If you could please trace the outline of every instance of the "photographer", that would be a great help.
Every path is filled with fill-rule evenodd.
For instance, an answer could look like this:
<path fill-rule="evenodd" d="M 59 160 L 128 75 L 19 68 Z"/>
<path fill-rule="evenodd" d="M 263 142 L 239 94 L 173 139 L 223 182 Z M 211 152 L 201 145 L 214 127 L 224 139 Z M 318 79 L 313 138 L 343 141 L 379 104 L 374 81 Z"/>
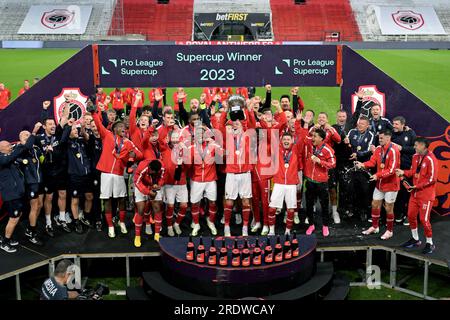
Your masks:
<path fill-rule="evenodd" d="M 66 286 L 70 278 L 73 273 L 73 265 L 71 261 L 64 259 L 57 264 L 53 277 L 48 278 L 43 284 L 41 288 L 41 300 L 60 300 L 75 299 L 79 296 L 78 292 L 74 291 L 69 291 Z"/>

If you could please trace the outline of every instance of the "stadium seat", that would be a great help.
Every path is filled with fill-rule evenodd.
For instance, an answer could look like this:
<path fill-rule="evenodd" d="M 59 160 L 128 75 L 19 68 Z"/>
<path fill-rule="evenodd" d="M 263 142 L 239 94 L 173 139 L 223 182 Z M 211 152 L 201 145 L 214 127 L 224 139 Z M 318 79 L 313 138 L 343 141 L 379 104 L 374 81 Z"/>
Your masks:
<path fill-rule="evenodd" d="M 325 40 L 324 30 L 331 32 L 339 32 L 341 36 L 341 41 L 361 41 L 361 36 L 350 5 L 349 0 L 308 0 L 305 5 L 295 5 L 293 0 L 277 0 L 271 1 L 272 17 L 272 24 L 274 32 L 274 37 L 276 41 L 321 41 Z"/>
<path fill-rule="evenodd" d="M 137 0 L 123 0 L 124 30 L 125 34 L 141 34 L 146 36 L 147 40 L 160 41 L 184 41 L 191 40 L 192 34 L 193 0 L 173 0 L 166 4 L 159 4 L 155 1 Z M 116 26 L 112 25 L 110 29 L 110 35 Z"/>

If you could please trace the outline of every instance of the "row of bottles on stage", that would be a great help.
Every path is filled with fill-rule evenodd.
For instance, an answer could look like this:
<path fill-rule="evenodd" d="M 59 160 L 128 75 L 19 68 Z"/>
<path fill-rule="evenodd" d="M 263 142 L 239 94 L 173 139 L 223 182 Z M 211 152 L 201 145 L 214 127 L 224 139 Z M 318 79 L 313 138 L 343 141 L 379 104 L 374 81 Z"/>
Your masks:
<path fill-rule="evenodd" d="M 276 263 L 299 256 L 299 247 L 297 238 L 295 232 L 291 242 L 289 235 L 285 236 L 284 246 L 282 244 L 278 235 L 274 249 L 268 237 L 265 244 L 260 242 L 256 237 L 256 244 L 251 252 L 247 238 L 245 239 L 243 248 L 239 248 L 237 239 L 234 240 L 234 245 L 231 251 L 231 266 L 236 267 L 247 267 L 251 265 L 258 266 L 263 263 L 268 264 Z M 207 253 L 201 236 L 198 244 L 197 249 L 190 235 L 185 256 L 187 261 L 194 261 L 200 264 L 207 264 L 213 266 L 229 266 L 229 249 L 226 247 L 225 238 L 222 239 L 222 243 L 220 249 L 216 248 L 214 239 L 211 237 L 211 244 Z"/>

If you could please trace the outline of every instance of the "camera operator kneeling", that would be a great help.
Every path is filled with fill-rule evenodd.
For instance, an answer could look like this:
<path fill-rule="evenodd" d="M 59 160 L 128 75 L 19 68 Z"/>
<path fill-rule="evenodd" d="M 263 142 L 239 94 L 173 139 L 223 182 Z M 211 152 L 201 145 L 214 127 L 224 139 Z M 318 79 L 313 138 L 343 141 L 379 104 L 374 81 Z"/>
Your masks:
<path fill-rule="evenodd" d="M 71 266 L 74 264 L 70 260 L 64 259 L 57 264 L 53 277 L 48 278 L 43 284 L 41 288 L 41 300 L 58 300 L 77 299 L 80 294 L 76 291 L 69 291 L 66 285 L 74 271 Z"/>

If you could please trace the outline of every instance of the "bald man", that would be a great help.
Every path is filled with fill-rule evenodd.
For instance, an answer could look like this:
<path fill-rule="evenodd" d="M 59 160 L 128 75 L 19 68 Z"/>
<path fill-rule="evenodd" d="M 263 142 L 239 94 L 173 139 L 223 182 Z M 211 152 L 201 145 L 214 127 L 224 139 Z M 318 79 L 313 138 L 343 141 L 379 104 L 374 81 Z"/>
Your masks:
<path fill-rule="evenodd" d="M 32 147 L 24 152 L 17 160 L 24 177 L 25 183 L 25 195 L 30 204 L 29 223 L 28 227 L 26 229 L 25 234 L 29 241 L 30 242 L 35 245 L 42 245 L 41 241 L 38 237 L 36 227 L 39 214 L 43 206 L 44 190 L 42 172 L 43 152 L 39 147 L 35 145 L 36 134 L 43 125 L 39 122 L 35 126 L 33 132 L 25 131 L 20 132 L 19 139 L 22 144 L 29 143 Z"/>
<path fill-rule="evenodd" d="M 16 247 L 19 243 L 11 238 L 22 213 L 24 204 L 23 199 L 25 191 L 24 179 L 16 160 L 28 149 L 32 147 L 31 142 L 26 144 L 22 142 L 15 147 L 10 143 L 6 141 L 0 141 L 0 194 L 4 202 L 4 207 L 10 216 L 5 231 L 5 235 L 0 240 L 0 248 L 6 252 L 13 253 L 17 251 Z"/>

